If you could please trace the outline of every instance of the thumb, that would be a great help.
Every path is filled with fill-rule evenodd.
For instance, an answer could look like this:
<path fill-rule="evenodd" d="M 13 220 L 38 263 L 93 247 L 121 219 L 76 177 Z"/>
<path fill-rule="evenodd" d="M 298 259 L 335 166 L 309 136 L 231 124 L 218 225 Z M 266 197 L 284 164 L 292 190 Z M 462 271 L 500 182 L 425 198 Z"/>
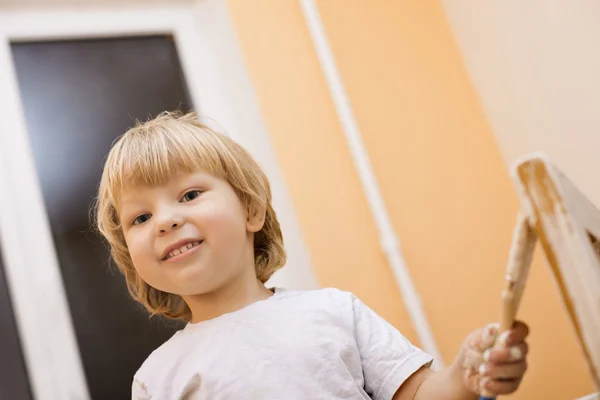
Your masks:
<path fill-rule="evenodd" d="M 483 352 L 494 344 L 498 331 L 499 327 L 497 323 L 489 323 L 486 327 L 475 330 L 468 335 L 463 344 L 461 354 L 462 358 L 461 363 L 464 368 L 471 369 L 478 369 L 483 361 Z"/>

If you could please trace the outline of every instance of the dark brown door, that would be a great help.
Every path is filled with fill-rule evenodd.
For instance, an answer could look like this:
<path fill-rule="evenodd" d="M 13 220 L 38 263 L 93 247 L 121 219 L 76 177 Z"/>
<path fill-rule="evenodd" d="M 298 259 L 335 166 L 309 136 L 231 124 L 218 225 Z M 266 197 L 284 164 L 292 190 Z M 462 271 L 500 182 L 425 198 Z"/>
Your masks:
<path fill-rule="evenodd" d="M 129 297 L 123 279 L 114 266 L 109 265 L 109 254 L 103 242 L 90 228 L 89 209 L 94 198 L 101 173 L 101 166 L 112 142 L 138 119 L 144 120 L 165 110 L 181 109 L 187 112 L 191 107 L 174 43 L 169 36 L 27 43 L 12 43 L 12 49 L 31 145 L 58 256 L 65 288 L 87 379 L 92 398 L 98 400 L 129 399 L 132 376 L 149 353 L 171 336 L 182 325 L 156 318 L 150 319 L 147 313 Z"/>

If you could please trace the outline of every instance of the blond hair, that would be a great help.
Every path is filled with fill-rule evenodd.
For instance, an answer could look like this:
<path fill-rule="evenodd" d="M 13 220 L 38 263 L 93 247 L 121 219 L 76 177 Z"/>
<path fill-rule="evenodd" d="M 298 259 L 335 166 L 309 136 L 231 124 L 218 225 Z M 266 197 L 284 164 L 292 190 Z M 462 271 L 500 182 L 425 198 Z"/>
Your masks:
<path fill-rule="evenodd" d="M 190 320 L 191 313 L 187 305 L 180 296 L 162 291 L 148 285 L 136 271 L 126 244 L 118 214 L 120 192 L 127 186 L 147 185 L 154 186 L 166 183 L 175 172 L 193 172 L 202 170 L 224 179 L 230 184 L 244 206 L 249 216 L 264 215 L 264 226 L 254 237 L 254 261 L 257 278 L 264 283 L 285 263 L 286 258 L 280 226 L 272 207 L 270 185 L 263 171 L 247 151 L 227 136 L 217 133 L 197 120 L 195 113 L 185 114 L 165 112 L 157 117 L 144 123 L 138 122 L 115 142 L 107 157 L 99 187 L 95 210 L 97 228 L 108 242 L 112 257 L 125 277 L 128 289 L 133 298 L 145 306 L 153 315 L 157 314 L 176 319 Z"/>

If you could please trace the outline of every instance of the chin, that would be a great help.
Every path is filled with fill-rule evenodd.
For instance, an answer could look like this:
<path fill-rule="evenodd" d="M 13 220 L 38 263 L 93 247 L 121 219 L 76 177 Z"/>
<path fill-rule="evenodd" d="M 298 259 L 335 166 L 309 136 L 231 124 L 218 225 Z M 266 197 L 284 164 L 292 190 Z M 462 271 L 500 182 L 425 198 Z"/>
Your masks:
<path fill-rule="evenodd" d="M 213 291 L 217 285 L 206 285 L 206 279 L 178 279 L 177 281 L 172 278 L 167 286 L 163 280 L 160 284 L 155 285 L 148 282 L 151 287 L 166 293 L 182 296 L 187 296 L 200 295 Z"/>
<path fill-rule="evenodd" d="M 175 294 L 179 295 L 180 296 L 200 296 L 210 292 L 212 291 L 209 289 L 199 288 L 195 287 L 197 288 L 184 288 L 186 289 L 179 288 Z"/>
<path fill-rule="evenodd" d="M 201 281 L 196 281 L 188 280 L 172 288 L 172 293 L 176 294 L 180 296 L 196 296 L 206 294 L 212 292 L 218 288 L 218 285 L 214 284 L 209 284 L 205 279 Z"/>

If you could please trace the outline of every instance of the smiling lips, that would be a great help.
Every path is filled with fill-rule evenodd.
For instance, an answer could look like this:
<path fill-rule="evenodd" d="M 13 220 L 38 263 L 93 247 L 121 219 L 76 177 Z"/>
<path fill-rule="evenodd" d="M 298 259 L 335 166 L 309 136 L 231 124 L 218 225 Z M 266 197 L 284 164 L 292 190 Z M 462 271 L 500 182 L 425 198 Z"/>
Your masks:
<path fill-rule="evenodd" d="M 178 256 L 187 252 L 195 248 L 200 245 L 203 241 L 201 240 L 197 240 L 199 241 L 193 241 L 185 243 L 181 245 L 176 244 L 176 248 L 172 248 L 168 251 L 167 255 L 163 257 L 163 261 L 166 261 L 174 257 Z"/>

